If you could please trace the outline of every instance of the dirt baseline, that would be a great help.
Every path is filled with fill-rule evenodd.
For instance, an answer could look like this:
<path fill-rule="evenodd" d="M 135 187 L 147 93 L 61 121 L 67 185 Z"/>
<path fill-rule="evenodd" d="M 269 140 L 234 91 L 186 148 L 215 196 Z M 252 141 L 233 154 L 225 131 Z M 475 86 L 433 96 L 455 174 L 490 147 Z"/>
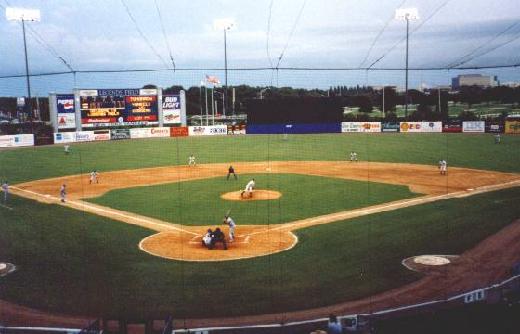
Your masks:
<path fill-rule="evenodd" d="M 238 225 L 236 233 L 236 241 L 232 243 L 227 251 L 214 250 L 210 251 L 202 247 L 200 241 L 207 228 L 216 226 L 186 226 L 164 222 L 159 220 L 82 201 L 82 198 L 96 197 L 114 189 L 160 184 L 216 177 L 226 177 L 228 164 L 208 164 L 195 167 L 175 166 L 118 171 L 101 173 L 99 184 L 89 185 L 89 174 L 41 180 L 20 184 L 12 187 L 13 193 L 44 202 L 58 204 L 104 216 L 127 223 L 138 225 L 160 232 L 144 239 L 139 244 L 140 249 L 153 255 L 165 258 L 186 261 L 218 261 L 244 259 L 271 254 L 290 249 L 299 242 L 293 231 L 302 228 L 320 224 L 324 224 L 383 211 L 387 211 L 454 197 L 460 197 L 512 186 L 520 185 L 520 176 L 515 174 L 484 171 L 461 168 L 450 168 L 447 176 L 440 175 L 436 166 L 386 163 L 332 161 L 328 162 L 308 161 L 285 161 L 283 162 L 254 162 L 232 163 L 238 173 L 291 173 L 403 185 L 408 186 L 412 191 L 425 194 L 421 197 L 397 201 L 349 211 L 338 212 L 279 225 Z M 62 183 L 68 184 L 68 201 L 60 204 L 57 194 Z"/>

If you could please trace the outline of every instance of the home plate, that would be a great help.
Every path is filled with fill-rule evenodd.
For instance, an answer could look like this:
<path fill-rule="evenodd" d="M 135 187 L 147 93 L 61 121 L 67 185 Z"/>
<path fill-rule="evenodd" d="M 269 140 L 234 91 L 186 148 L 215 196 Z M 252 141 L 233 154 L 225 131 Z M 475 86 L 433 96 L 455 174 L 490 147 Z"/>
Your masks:
<path fill-rule="evenodd" d="M 47 198 L 50 198 L 52 196 L 48 194 L 45 194 L 46 199 Z"/>
<path fill-rule="evenodd" d="M 422 256 L 418 256 L 414 258 L 414 262 L 419 264 L 435 266 L 443 265 L 451 263 L 450 262 L 450 260 L 446 258 L 441 256 L 428 255 L 424 255 Z"/>
<path fill-rule="evenodd" d="M 271 168 L 267 167 L 269 168 L 266 168 L 266 171 L 271 171 Z"/>
<path fill-rule="evenodd" d="M 468 188 L 467 191 L 473 191 L 475 189 L 473 188 Z"/>

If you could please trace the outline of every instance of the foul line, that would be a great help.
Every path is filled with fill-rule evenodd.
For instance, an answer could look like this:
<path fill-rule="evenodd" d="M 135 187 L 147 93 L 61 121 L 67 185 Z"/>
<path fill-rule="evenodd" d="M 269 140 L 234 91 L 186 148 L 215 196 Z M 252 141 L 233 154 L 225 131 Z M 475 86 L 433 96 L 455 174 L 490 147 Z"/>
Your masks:
<path fill-rule="evenodd" d="M 14 209 L 6 205 L 2 204 L 0 204 L 0 207 L 2 207 L 9 210 L 13 210 Z"/>
<path fill-rule="evenodd" d="M 65 203 L 61 203 L 59 198 L 51 195 L 37 193 L 32 191 L 23 189 L 16 187 L 11 187 L 14 189 L 22 192 L 26 192 L 36 196 L 42 197 L 48 199 L 52 199 L 58 202 L 57 204 L 65 206 L 69 206 L 78 209 L 82 211 L 88 211 L 86 210 L 82 210 L 82 208 L 86 207 L 95 212 L 101 212 L 126 218 L 132 220 L 142 222 L 150 225 L 154 225 L 164 227 L 168 229 L 174 230 L 198 236 L 199 234 L 179 228 L 168 223 L 161 223 L 148 220 L 140 217 L 132 216 L 123 213 L 115 210 L 92 205 L 86 202 L 82 201 L 66 201 Z M 111 216 L 106 218 L 112 218 Z"/>

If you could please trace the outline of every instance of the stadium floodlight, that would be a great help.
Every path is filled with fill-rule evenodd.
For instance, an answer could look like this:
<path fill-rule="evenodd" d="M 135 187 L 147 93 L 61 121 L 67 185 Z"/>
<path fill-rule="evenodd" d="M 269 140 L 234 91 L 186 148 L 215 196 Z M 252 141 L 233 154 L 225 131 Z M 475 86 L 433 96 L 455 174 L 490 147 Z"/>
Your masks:
<path fill-rule="evenodd" d="M 223 30 L 224 34 L 224 48 L 225 82 L 224 86 L 223 105 L 223 112 L 224 118 L 226 115 L 226 106 L 227 84 L 228 84 L 227 75 L 227 31 L 237 26 L 236 25 L 235 20 L 231 18 L 225 18 L 221 19 L 214 19 L 214 30 Z"/>
<path fill-rule="evenodd" d="M 26 75 L 28 98 L 28 103 L 25 105 L 28 110 L 28 114 L 31 118 L 31 120 L 34 119 L 32 108 L 31 99 L 31 93 L 29 71 L 27 48 L 25 28 L 25 21 L 29 21 L 40 22 L 41 18 L 40 14 L 40 10 L 36 9 L 22 8 L 10 7 L 6 7 L 6 16 L 7 20 L 14 21 L 21 21 L 22 25 L 25 59 Z"/>
<path fill-rule="evenodd" d="M 396 8 L 395 17 L 396 20 L 406 20 L 406 58 L 405 81 L 405 117 L 409 116 L 408 115 L 408 69 L 409 47 L 409 24 L 410 20 L 419 20 L 419 16 L 417 8 L 401 8 L 397 9 Z"/>

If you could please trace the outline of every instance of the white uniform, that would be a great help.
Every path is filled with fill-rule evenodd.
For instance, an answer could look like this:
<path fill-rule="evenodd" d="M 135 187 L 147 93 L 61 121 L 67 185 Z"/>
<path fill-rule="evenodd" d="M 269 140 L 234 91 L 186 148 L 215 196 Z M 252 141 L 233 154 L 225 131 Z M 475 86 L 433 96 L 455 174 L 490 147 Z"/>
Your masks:
<path fill-rule="evenodd" d="M 228 224 L 229 228 L 229 236 L 230 242 L 232 242 L 234 241 L 235 229 L 236 225 L 234 221 L 231 217 L 227 217 L 225 220 L 226 224 Z"/>
<path fill-rule="evenodd" d="M 444 175 L 445 173 L 446 175 L 447 169 L 447 161 L 445 160 L 441 160 L 440 165 L 440 173 Z"/>
<path fill-rule="evenodd" d="M 65 202 L 66 200 L 66 186 L 64 185 L 62 185 L 60 189 L 60 194 L 61 202 Z"/>
<path fill-rule="evenodd" d="M 357 153 L 355 152 L 351 152 L 350 155 L 350 160 L 353 161 L 357 161 Z"/>
<path fill-rule="evenodd" d="M 248 182 L 246 186 L 244 191 L 247 192 L 252 192 L 255 186 L 255 182 L 256 181 L 252 180 Z"/>
<path fill-rule="evenodd" d="M 90 173 L 90 184 L 94 183 L 98 183 L 98 175 L 97 171 L 94 171 Z"/>
<path fill-rule="evenodd" d="M 196 165 L 195 156 L 191 155 L 190 157 L 189 155 L 188 161 L 188 165 L 190 166 L 194 166 Z"/>
<path fill-rule="evenodd" d="M 205 245 L 205 246 L 209 247 L 211 244 L 212 239 L 211 234 L 210 232 L 207 232 L 203 237 L 202 239 Z"/>
<path fill-rule="evenodd" d="M 4 182 L 1 187 L 4 194 L 4 203 L 6 203 L 8 198 L 9 190 L 9 184 L 6 182 Z"/>

